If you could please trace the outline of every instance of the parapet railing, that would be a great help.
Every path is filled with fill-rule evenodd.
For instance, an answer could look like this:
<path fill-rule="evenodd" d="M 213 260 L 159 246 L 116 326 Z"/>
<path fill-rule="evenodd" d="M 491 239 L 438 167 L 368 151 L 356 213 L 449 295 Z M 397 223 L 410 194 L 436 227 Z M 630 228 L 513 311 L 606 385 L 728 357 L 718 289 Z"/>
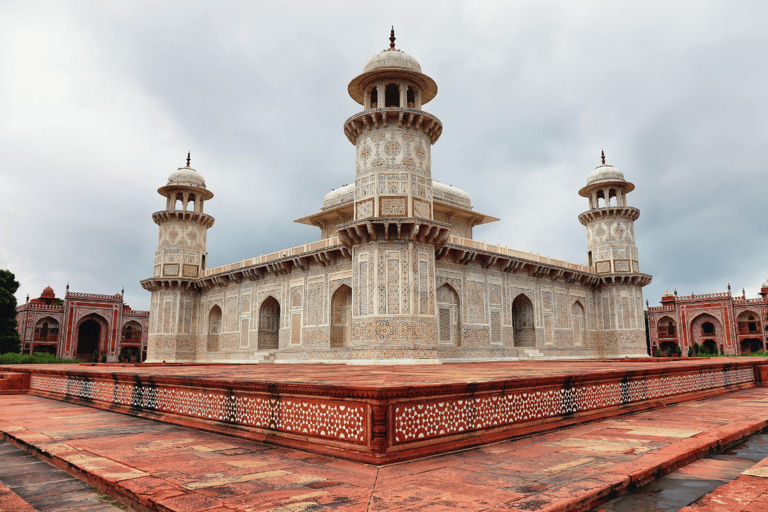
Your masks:
<path fill-rule="evenodd" d="M 254 265 L 262 264 L 267 262 L 281 259 L 286 257 L 297 256 L 338 245 L 341 243 L 338 236 L 333 236 L 319 241 L 292 247 L 247 259 L 237 262 L 216 267 L 208 268 L 203 271 L 202 276 L 205 277 Z"/>
<path fill-rule="evenodd" d="M 508 256 L 535 261 L 541 263 L 553 265 L 587 273 L 592 272 L 591 268 L 587 266 L 573 263 L 563 260 L 542 256 L 538 254 L 531 253 L 515 250 L 504 246 L 486 243 L 453 235 L 449 235 L 448 243 L 459 245 L 481 250 L 498 253 Z"/>
<path fill-rule="evenodd" d="M 59 306 L 53 305 L 39 304 L 35 304 L 29 303 L 27 304 L 22 304 L 18 306 L 18 308 L 29 309 L 36 309 L 56 311 L 64 311 L 64 305 Z"/>
<path fill-rule="evenodd" d="M 65 297 L 76 298 L 103 299 L 108 300 L 122 300 L 122 296 L 119 293 L 111 295 L 105 294 L 83 293 L 77 292 L 67 292 Z"/>
<path fill-rule="evenodd" d="M 674 305 L 665 306 L 660 306 L 648 307 L 647 310 L 649 312 L 676 311 L 674 310 L 676 309 Z"/>
<path fill-rule="evenodd" d="M 734 304 L 745 304 L 764 303 L 768 302 L 768 300 L 765 299 L 761 297 L 755 298 L 735 297 L 733 298 Z"/>
<path fill-rule="evenodd" d="M 676 300 L 680 301 L 681 300 L 691 300 L 713 298 L 727 298 L 731 295 L 727 292 L 717 292 L 713 293 L 697 294 L 685 295 L 677 296 Z"/>

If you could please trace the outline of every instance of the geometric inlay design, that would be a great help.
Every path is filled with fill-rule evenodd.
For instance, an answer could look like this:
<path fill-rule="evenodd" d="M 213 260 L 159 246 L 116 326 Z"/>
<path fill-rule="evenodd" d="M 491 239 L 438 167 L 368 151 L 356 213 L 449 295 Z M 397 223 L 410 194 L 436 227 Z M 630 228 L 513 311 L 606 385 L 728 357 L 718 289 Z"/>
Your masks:
<path fill-rule="evenodd" d="M 754 370 L 750 367 L 733 370 L 727 369 L 700 374 L 690 374 L 621 382 L 617 381 L 601 384 L 548 390 L 492 394 L 484 397 L 461 399 L 443 399 L 394 406 L 394 440 L 395 444 L 512 424 L 641 401 L 743 383 L 754 382 Z"/>
<path fill-rule="evenodd" d="M 365 444 L 365 405 L 328 400 L 285 398 L 256 394 L 240 395 L 211 390 L 202 391 L 177 389 L 163 386 L 88 380 L 64 376 L 46 376 L 35 373 L 31 375 L 30 389 L 43 392 L 149 410 L 176 414 L 278 431 L 295 433 L 361 444 Z"/>

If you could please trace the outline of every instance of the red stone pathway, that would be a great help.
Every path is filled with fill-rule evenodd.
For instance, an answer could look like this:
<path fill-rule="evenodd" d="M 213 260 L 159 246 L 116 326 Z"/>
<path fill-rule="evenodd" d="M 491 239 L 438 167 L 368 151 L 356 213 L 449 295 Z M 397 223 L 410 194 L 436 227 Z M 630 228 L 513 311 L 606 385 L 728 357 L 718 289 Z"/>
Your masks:
<path fill-rule="evenodd" d="M 768 426 L 768 389 L 759 387 L 706 399 L 590 423 L 526 438 L 405 463 L 377 467 L 176 426 L 29 395 L 0 395 L 0 430 L 8 440 L 40 452 L 44 458 L 111 495 L 152 510 L 232 510 L 292 512 L 322 510 L 467 510 L 585 510 L 627 489 L 646 482 Z"/>

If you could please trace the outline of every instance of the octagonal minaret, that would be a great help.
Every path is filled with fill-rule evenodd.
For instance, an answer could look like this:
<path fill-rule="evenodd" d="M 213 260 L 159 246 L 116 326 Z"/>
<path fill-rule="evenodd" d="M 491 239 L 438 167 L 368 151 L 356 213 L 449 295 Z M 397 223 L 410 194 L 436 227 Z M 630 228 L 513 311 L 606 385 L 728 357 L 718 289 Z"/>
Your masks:
<path fill-rule="evenodd" d="M 196 332 L 198 302 L 195 281 L 206 267 L 206 245 L 207 231 L 214 223 L 214 218 L 204 212 L 204 202 L 212 198 L 214 194 L 206 187 L 204 178 L 190 167 L 190 157 L 188 153 L 186 165 L 170 174 L 167 184 L 158 189 L 158 193 L 166 198 L 165 209 L 154 213 L 151 218 L 159 227 L 158 247 L 155 253 L 153 277 L 142 281 L 142 286 L 151 292 L 150 324 L 148 342 L 148 362 L 177 362 L 194 361 L 196 343 L 193 336 Z"/>
<path fill-rule="evenodd" d="M 436 142 L 442 131 L 442 124 L 436 117 L 422 110 L 423 106 L 437 95 L 437 85 L 430 77 L 422 73 L 420 65 L 415 58 L 395 48 L 394 30 L 391 31 L 389 48 L 371 57 L 365 65 L 363 73 L 352 80 L 347 88 L 350 96 L 365 109 L 346 120 L 344 131 L 350 142 L 355 145 L 355 160 L 356 166 L 354 208 L 354 221 L 373 217 L 413 217 L 432 219 L 431 145 Z"/>
<path fill-rule="evenodd" d="M 579 195 L 588 198 L 590 209 L 579 216 L 579 220 L 587 229 L 588 246 L 587 261 L 597 274 L 630 273 L 640 271 L 638 253 L 635 243 L 634 228 L 634 221 L 638 219 L 640 214 L 639 209 L 627 205 L 627 196 L 636 187 L 630 182 L 626 181 L 622 172 L 614 167 L 605 163 L 605 156 L 602 152 L 602 165 L 598 166 L 588 177 L 586 186 L 579 191 Z"/>
<path fill-rule="evenodd" d="M 623 173 L 614 167 L 605 163 L 605 157 L 603 152 L 602 163 L 588 177 L 586 185 L 578 193 L 589 200 L 590 209 L 579 216 L 579 221 L 587 228 L 588 248 L 587 258 L 588 264 L 599 279 L 593 294 L 598 330 L 594 335 L 594 346 L 602 356 L 646 356 L 642 292 L 642 287 L 651 282 L 651 276 L 641 273 L 639 267 L 638 249 L 635 243 L 634 221 L 639 218 L 640 210 L 627 204 L 627 194 L 634 189 L 634 185 L 625 180 Z"/>

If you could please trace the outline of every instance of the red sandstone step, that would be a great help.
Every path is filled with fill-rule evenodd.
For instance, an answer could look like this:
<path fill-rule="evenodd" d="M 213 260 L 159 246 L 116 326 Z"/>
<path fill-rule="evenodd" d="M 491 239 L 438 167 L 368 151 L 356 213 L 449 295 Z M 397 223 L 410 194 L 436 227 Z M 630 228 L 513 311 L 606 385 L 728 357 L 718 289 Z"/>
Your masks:
<path fill-rule="evenodd" d="M 34 508 L 6 486 L 0 482 L 0 511 L 5 512 L 37 512 Z"/>
<path fill-rule="evenodd" d="M 14 372 L 0 372 L 0 394 L 26 393 L 30 388 L 30 373 Z"/>

